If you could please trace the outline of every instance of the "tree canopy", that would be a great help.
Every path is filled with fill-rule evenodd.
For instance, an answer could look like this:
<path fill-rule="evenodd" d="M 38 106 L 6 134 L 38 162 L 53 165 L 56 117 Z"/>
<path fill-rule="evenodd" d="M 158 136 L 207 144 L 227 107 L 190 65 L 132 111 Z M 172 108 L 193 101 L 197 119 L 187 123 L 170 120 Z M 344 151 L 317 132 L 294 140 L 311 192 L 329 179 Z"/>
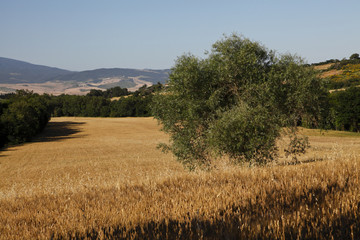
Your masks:
<path fill-rule="evenodd" d="M 351 87 L 343 91 L 334 92 L 331 96 L 330 100 L 333 110 L 335 121 L 334 120 L 336 129 L 351 131 L 358 132 L 360 131 L 360 87 Z"/>
<path fill-rule="evenodd" d="M 360 59 L 360 57 L 358 53 L 355 53 L 351 55 L 349 59 L 352 60 L 356 59 Z"/>
<path fill-rule="evenodd" d="M 212 49 L 203 60 L 191 54 L 186 54 L 178 58 L 170 74 L 167 88 L 157 94 L 154 98 L 153 113 L 162 125 L 164 131 L 170 134 L 170 143 L 161 145 L 164 150 L 170 150 L 183 164 L 191 169 L 199 166 L 206 167 L 211 165 L 211 160 L 219 156 L 228 155 L 234 162 L 265 163 L 274 159 L 277 153 L 276 142 L 285 126 L 291 139 L 288 152 L 295 155 L 307 145 L 306 141 L 296 135 L 298 124 L 304 121 L 315 123 L 319 121 L 321 109 L 320 98 L 322 93 L 326 94 L 321 83 L 313 69 L 305 66 L 301 58 L 289 54 L 277 56 L 274 51 L 270 51 L 259 43 L 237 35 L 227 36 L 213 44 Z"/>
<path fill-rule="evenodd" d="M 39 95 L 29 91 L 21 90 L 17 90 L 15 94 L 10 94 L 7 99 L 0 99 L 0 148 L 8 144 L 16 144 L 28 141 L 38 133 L 42 131 L 50 119 L 51 110 L 49 102 L 51 98 L 47 95 Z"/>

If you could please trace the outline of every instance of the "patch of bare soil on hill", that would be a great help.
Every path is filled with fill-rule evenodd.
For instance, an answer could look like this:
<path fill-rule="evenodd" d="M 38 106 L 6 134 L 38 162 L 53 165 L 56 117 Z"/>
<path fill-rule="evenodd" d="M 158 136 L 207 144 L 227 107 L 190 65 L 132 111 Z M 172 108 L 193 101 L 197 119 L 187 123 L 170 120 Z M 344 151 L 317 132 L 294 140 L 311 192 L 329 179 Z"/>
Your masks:
<path fill-rule="evenodd" d="M 335 69 L 331 70 L 324 72 L 320 75 L 321 78 L 325 78 L 330 77 L 336 75 L 342 74 L 343 72 L 343 70 L 338 70 Z"/>
<path fill-rule="evenodd" d="M 332 65 L 333 67 L 334 63 L 328 63 L 330 64 L 326 64 L 315 66 L 314 67 L 315 70 L 324 70 L 329 69 Z"/>

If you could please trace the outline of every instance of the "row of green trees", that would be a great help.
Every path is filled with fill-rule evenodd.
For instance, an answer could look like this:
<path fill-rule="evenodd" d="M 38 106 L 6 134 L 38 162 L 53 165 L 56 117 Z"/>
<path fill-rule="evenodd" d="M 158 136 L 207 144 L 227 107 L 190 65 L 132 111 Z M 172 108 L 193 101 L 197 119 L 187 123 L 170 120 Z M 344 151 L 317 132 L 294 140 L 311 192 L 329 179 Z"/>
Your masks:
<path fill-rule="evenodd" d="M 321 120 L 318 124 L 314 124 L 310 119 L 310 121 L 304 117 L 299 124 L 304 127 L 311 128 L 320 128 L 330 130 L 350 131 L 355 132 L 360 132 L 360 87 L 349 87 L 344 90 L 340 90 L 329 92 L 323 95 L 320 99 L 321 107 L 320 112 Z"/>
<path fill-rule="evenodd" d="M 28 141 L 45 127 L 51 116 L 59 117 L 64 116 L 103 117 L 145 117 L 151 115 L 151 104 L 154 91 L 161 89 L 163 85 L 159 83 L 149 87 L 145 85 L 135 92 L 130 92 L 125 88 L 116 87 L 104 91 L 98 90 L 93 90 L 85 96 L 68 95 L 52 96 L 46 94 L 41 95 L 25 90 L 19 90 L 13 93 L 0 96 L 0 147 L 10 144 L 17 144 Z M 120 99 L 111 101 L 110 97 L 118 97 L 122 96 Z"/>
<path fill-rule="evenodd" d="M 330 67 L 333 69 L 339 69 L 343 66 L 349 64 L 359 64 L 360 62 L 360 56 L 358 53 L 354 53 L 347 59 L 345 58 L 341 60 L 337 59 L 331 59 L 324 61 L 316 63 L 310 64 L 314 66 L 327 64 L 331 63 L 335 63 L 334 66 Z M 308 63 L 307 66 L 310 66 Z"/>
<path fill-rule="evenodd" d="M 101 90 L 91 90 L 90 93 L 85 96 L 67 95 L 53 96 L 51 103 L 53 116 L 57 117 L 66 116 L 98 117 L 144 117 L 151 116 L 151 111 L 150 104 L 151 104 L 154 91 L 163 88 L 162 84 L 159 83 L 149 87 L 145 85 L 134 92 L 128 92 L 128 90 L 117 87 L 103 91 Z M 111 101 L 110 97 L 117 97 L 122 96 L 120 99 Z"/>
<path fill-rule="evenodd" d="M 39 132 L 43 130 L 49 120 L 51 115 L 50 96 L 35 94 L 31 92 L 22 90 L 19 90 L 14 94 L 7 95 L 6 98 L 0 99 L 0 147 L 9 144 L 16 144 L 28 141 Z"/>
<path fill-rule="evenodd" d="M 329 101 L 330 109 L 329 113 L 330 119 L 330 124 L 331 122 L 330 128 L 338 130 L 343 130 L 356 132 L 360 132 L 360 87 L 351 87 L 343 91 L 338 91 L 334 92 L 329 95 Z"/>
<path fill-rule="evenodd" d="M 139 96 L 128 96 L 118 100 L 112 101 L 107 98 L 99 96 L 86 96 L 66 95 L 62 95 L 57 97 L 53 97 L 52 103 L 53 107 L 53 116 L 57 117 L 66 116 L 96 117 L 143 117 L 151 115 L 150 110 L 149 104 L 151 101 L 152 96 L 151 95 L 143 97 Z"/>

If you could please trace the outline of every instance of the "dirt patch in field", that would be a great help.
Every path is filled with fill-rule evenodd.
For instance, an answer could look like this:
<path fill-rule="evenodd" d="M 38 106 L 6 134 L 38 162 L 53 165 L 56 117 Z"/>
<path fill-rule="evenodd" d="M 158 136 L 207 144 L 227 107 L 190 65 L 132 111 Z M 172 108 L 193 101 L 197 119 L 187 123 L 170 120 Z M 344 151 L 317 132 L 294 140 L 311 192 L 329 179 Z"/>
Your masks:
<path fill-rule="evenodd" d="M 336 75 L 342 74 L 343 72 L 343 70 L 338 70 L 334 69 L 334 70 L 327 71 L 321 74 L 320 77 L 321 78 L 325 78 L 330 77 Z"/>
<path fill-rule="evenodd" d="M 327 64 L 315 66 L 314 67 L 315 70 L 325 70 L 329 68 L 334 65 L 334 63 L 330 63 L 328 64 Z"/>

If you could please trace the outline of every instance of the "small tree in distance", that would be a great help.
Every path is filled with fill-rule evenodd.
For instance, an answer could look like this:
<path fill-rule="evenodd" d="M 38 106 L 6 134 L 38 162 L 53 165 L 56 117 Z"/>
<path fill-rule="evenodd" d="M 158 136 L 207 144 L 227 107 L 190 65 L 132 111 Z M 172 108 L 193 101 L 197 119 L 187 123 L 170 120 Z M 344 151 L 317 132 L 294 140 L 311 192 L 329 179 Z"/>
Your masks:
<path fill-rule="evenodd" d="M 235 162 L 248 162 L 252 164 L 263 164 L 275 159 L 277 154 L 276 141 L 280 136 L 283 128 L 287 129 L 286 133 L 290 135 L 291 143 L 287 151 L 295 156 L 307 146 L 307 140 L 297 136 L 297 126 L 303 119 L 313 122 L 318 122 L 320 110 L 319 93 L 324 92 L 320 81 L 312 69 L 304 66 L 303 62 L 300 58 L 289 55 L 284 55 L 277 57 L 273 51 L 269 51 L 258 43 L 236 35 L 232 35 L 215 43 L 205 59 L 200 59 L 190 54 L 179 57 L 169 76 L 168 87 L 154 97 L 153 113 L 162 125 L 163 130 L 170 134 L 170 143 L 161 145 L 164 150 L 170 150 L 187 168 L 206 167 L 211 166 L 211 160 L 218 156 L 227 155 Z"/>
<path fill-rule="evenodd" d="M 351 60 L 360 59 L 360 57 L 358 53 L 355 53 L 351 55 L 349 59 Z"/>

